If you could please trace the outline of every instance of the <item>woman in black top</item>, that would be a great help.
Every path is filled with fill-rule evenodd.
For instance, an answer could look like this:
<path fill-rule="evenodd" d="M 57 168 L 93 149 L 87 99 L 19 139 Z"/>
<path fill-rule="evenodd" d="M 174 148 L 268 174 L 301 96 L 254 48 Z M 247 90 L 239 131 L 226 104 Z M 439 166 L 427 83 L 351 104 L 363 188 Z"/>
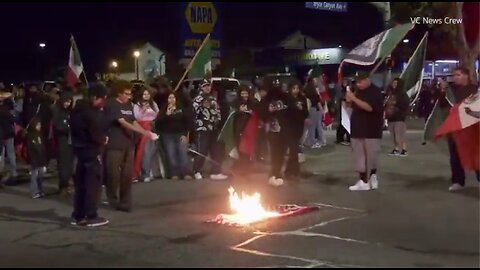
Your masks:
<path fill-rule="evenodd" d="M 386 102 L 385 111 L 385 115 L 388 122 L 388 127 L 392 135 L 394 144 L 394 148 L 389 155 L 396 156 L 407 156 L 406 143 L 405 138 L 406 130 L 406 126 L 405 122 L 406 118 L 409 108 L 409 100 L 408 96 L 405 91 L 402 81 L 398 78 L 397 78 L 392 81 L 389 91 L 388 90 L 389 95 Z"/>
<path fill-rule="evenodd" d="M 189 180 L 193 179 L 189 167 L 188 157 L 187 153 L 188 149 L 188 139 L 191 119 L 188 113 L 181 104 L 177 102 L 177 98 L 173 92 L 168 95 L 167 103 L 161 110 L 158 116 L 158 126 L 162 133 L 162 139 L 169 161 L 171 172 L 171 179 L 178 180 L 183 176 L 185 180 Z"/>
<path fill-rule="evenodd" d="M 289 87 L 289 93 L 287 107 L 288 120 L 287 127 L 287 141 L 289 152 L 289 156 L 285 172 L 285 177 L 288 179 L 297 179 L 300 173 L 300 167 L 298 157 L 300 149 L 300 142 L 304 128 L 305 119 L 307 118 L 309 113 L 308 111 L 306 98 L 301 91 L 299 82 L 292 82 Z"/>

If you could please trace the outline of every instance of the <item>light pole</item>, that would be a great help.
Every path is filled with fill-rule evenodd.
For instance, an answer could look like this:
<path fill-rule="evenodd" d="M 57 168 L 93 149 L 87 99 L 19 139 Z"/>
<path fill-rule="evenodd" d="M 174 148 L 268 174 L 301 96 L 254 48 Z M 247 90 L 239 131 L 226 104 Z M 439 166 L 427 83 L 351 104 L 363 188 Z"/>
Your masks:
<path fill-rule="evenodd" d="M 135 59 L 135 66 L 136 76 L 136 80 L 139 80 L 139 66 L 138 61 L 140 54 L 139 50 L 135 51 L 133 55 L 134 55 Z"/>
<path fill-rule="evenodd" d="M 113 73 L 116 78 L 117 72 L 118 62 L 116 61 L 112 61 L 110 67 L 111 65 L 112 70 L 113 68 Z"/>

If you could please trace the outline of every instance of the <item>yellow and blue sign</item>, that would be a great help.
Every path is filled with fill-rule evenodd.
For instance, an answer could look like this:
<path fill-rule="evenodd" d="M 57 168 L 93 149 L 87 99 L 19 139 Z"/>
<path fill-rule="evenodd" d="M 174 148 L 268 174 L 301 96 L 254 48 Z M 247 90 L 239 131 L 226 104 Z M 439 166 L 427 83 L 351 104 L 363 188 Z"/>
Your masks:
<path fill-rule="evenodd" d="M 220 58 L 221 55 L 220 50 L 221 46 L 220 41 L 219 10 L 218 3 L 210 2 L 183 2 L 181 6 L 182 33 L 181 37 L 182 45 L 182 54 L 183 58 L 191 58 L 193 56 L 207 34 L 211 32 L 212 52 L 212 58 Z"/>

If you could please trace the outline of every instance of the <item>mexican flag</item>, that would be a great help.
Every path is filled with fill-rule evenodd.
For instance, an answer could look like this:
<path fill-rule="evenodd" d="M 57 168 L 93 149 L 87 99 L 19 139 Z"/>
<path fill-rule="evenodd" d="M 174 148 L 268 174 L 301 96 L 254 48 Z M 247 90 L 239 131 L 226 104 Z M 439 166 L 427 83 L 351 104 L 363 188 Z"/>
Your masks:
<path fill-rule="evenodd" d="M 480 170 L 480 119 L 469 114 L 467 114 L 466 109 L 467 108 L 474 112 L 480 112 L 480 103 L 479 92 L 469 97 L 463 101 L 454 105 L 450 110 L 450 113 L 445 121 L 436 132 L 435 137 L 437 139 L 451 133 L 456 144 L 458 155 L 462 164 L 463 168 L 473 170 Z"/>
<path fill-rule="evenodd" d="M 238 150 L 236 146 L 234 134 L 234 120 L 235 110 L 232 108 L 230 108 L 230 112 L 224 125 L 221 130 L 217 140 L 222 141 L 225 145 L 225 153 L 229 156 L 235 159 L 239 159 L 239 155 Z"/>
<path fill-rule="evenodd" d="M 75 87 L 75 86 L 80 80 L 79 78 L 83 71 L 84 71 L 83 64 L 80 57 L 79 51 L 73 36 L 72 35 L 70 39 L 71 47 L 70 45 L 69 61 L 65 76 L 66 81 L 66 85 L 70 87 Z"/>
<path fill-rule="evenodd" d="M 254 156 L 255 152 L 255 148 L 257 140 L 258 130 L 260 119 L 254 111 L 250 116 L 245 127 L 243 131 L 243 134 L 240 141 L 239 150 L 242 154 L 246 154 L 247 156 L 251 158 Z"/>
<path fill-rule="evenodd" d="M 424 141 L 436 141 L 435 136 L 437 129 L 443 124 L 449 113 L 449 108 L 444 108 L 440 107 L 439 100 L 437 100 L 432 111 L 430 115 L 427 119 L 424 130 Z M 456 102 L 451 88 L 449 86 L 446 90 L 446 98 L 449 104 L 452 105 Z"/>
<path fill-rule="evenodd" d="M 211 74 L 212 68 L 212 52 L 210 38 L 210 34 L 208 34 L 192 60 L 190 64 L 191 68 L 188 75 L 192 78 L 204 78 Z"/>
<path fill-rule="evenodd" d="M 400 77 L 404 83 L 405 91 L 410 98 L 415 97 L 414 101 L 418 96 L 422 85 L 423 75 L 423 71 L 425 56 L 427 47 L 427 43 L 428 31 L 423 37 L 413 54 L 409 60 L 406 67 L 402 73 Z"/>
<path fill-rule="evenodd" d="M 374 64 L 378 59 L 384 58 L 390 54 L 397 45 L 404 37 L 414 26 L 414 24 L 408 23 L 406 24 L 402 24 L 382 32 L 367 40 L 358 46 L 348 53 L 343 61 L 349 63 L 366 66 Z"/>

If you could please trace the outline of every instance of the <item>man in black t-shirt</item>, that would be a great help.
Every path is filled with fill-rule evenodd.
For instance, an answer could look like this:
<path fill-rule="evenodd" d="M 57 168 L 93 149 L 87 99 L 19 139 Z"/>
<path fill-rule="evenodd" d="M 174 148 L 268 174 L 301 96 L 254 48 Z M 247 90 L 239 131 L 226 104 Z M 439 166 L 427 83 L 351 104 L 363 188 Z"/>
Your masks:
<path fill-rule="evenodd" d="M 108 143 L 106 147 L 106 190 L 107 196 L 110 206 L 118 210 L 127 212 L 131 212 L 131 189 L 134 158 L 135 143 L 136 141 L 134 132 L 140 134 L 154 140 L 158 139 L 158 135 L 142 128 L 135 120 L 133 112 L 133 106 L 130 101 L 132 94 L 132 86 L 129 82 L 120 80 L 112 83 L 111 89 L 117 98 L 109 100 L 105 108 L 105 114 L 107 125 L 107 129 Z"/>
<path fill-rule="evenodd" d="M 372 84 L 367 73 L 357 73 L 355 78 L 356 84 L 358 90 L 353 93 L 347 89 L 346 100 L 352 107 L 351 124 L 351 143 L 354 155 L 356 169 L 360 176 L 360 178 L 355 185 L 348 187 L 352 191 L 362 191 L 378 188 L 377 171 L 378 154 L 380 149 L 380 145 L 383 129 L 383 96 L 380 89 Z M 368 173 L 370 173 L 367 180 Z"/>

